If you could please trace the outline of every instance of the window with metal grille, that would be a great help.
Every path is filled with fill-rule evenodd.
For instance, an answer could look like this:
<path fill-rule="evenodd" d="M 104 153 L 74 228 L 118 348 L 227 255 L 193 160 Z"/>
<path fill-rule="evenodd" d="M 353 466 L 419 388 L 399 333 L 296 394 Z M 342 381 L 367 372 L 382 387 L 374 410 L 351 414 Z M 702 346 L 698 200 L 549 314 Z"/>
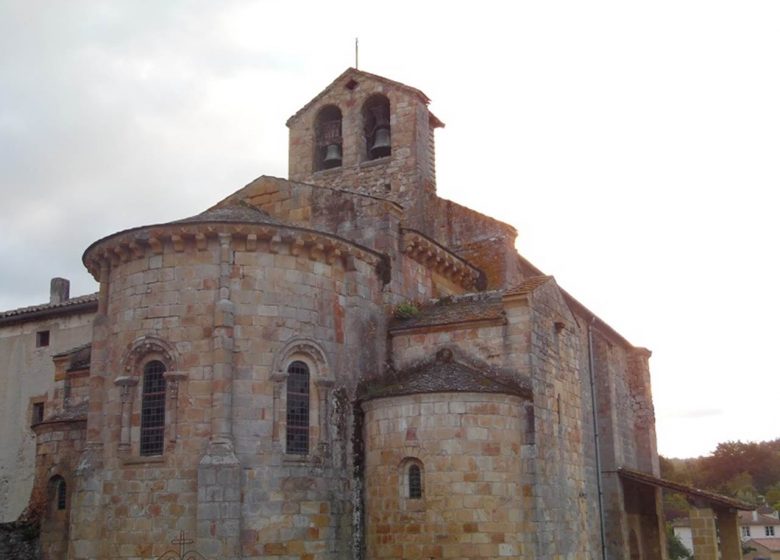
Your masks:
<path fill-rule="evenodd" d="M 286 434 L 286 449 L 289 454 L 307 454 L 309 450 L 309 418 L 310 404 L 309 381 L 309 370 L 307 365 L 299 360 L 290 364 L 287 371 L 287 411 Z"/>
<path fill-rule="evenodd" d="M 422 487 L 421 470 L 418 464 L 411 464 L 408 469 L 408 497 L 411 499 L 418 499 L 422 498 Z"/>
<path fill-rule="evenodd" d="M 159 361 L 151 361 L 144 366 L 141 414 L 140 455 L 146 456 L 162 454 L 164 446 L 165 412 L 166 383 L 163 375 L 166 370 L 165 365 Z"/>
<path fill-rule="evenodd" d="M 64 510 L 67 506 L 67 490 L 66 483 L 63 477 L 55 474 L 50 480 L 49 485 L 50 498 L 53 499 L 57 510 Z"/>

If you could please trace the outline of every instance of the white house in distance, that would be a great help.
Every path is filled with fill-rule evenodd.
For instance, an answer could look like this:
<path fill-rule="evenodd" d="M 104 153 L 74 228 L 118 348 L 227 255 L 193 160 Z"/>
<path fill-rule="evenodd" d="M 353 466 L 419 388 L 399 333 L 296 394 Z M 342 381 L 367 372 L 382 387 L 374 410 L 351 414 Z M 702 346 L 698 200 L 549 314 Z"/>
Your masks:
<path fill-rule="evenodd" d="M 740 536 L 743 542 L 752 541 L 760 545 L 769 544 L 768 540 L 780 538 L 780 516 L 778 512 L 767 508 L 761 508 L 753 511 L 739 511 Z M 674 533 L 689 551 L 693 551 L 693 545 L 691 525 L 689 517 L 673 521 Z"/>

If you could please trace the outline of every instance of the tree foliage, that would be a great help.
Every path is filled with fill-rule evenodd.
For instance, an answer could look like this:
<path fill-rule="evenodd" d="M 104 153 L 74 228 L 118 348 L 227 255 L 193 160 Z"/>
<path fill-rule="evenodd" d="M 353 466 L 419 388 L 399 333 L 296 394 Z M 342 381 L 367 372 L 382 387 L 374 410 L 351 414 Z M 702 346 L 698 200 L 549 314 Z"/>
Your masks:
<path fill-rule="evenodd" d="M 680 483 L 708 490 L 737 498 L 755 504 L 765 502 L 776 509 L 780 506 L 780 438 L 766 442 L 753 442 L 731 441 L 720 443 L 712 454 L 708 456 L 688 459 L 673 459 L 661 458 L 661 469 L 662 477 Z M 665 509 L 668 514 L 679 515 L 682 505 L 679 500 L 665 500 Z"/>

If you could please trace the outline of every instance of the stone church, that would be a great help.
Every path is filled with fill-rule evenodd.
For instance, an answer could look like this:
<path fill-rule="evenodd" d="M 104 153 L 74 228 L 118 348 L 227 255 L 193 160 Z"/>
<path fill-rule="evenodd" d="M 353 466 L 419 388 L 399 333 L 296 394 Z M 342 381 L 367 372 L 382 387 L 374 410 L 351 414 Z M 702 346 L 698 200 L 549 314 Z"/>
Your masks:
<path fill-rule="evenodd" d="M 66 280 L 54 279 L 49 304 L 0 313 L 0 349 L 2 356 L 4 521 L 38 514 L 43 559 L 150 559 L 190 550 L 210 559 L 337 559 L 422 558 L 665 559 L 654 419 L 647 350 L 631 344 L 515 250 L 515 228 L 436 195 L 434 132 L 445 125 L 429 109 L 429 99 L 418 89 L 350 67 L 287 121 L 289 132 L 289 179 L 262 176 L 199 215 L 118 232 L 91 244 L 82 260 L 99 284 L 99 293 L 70 299 Z"/>

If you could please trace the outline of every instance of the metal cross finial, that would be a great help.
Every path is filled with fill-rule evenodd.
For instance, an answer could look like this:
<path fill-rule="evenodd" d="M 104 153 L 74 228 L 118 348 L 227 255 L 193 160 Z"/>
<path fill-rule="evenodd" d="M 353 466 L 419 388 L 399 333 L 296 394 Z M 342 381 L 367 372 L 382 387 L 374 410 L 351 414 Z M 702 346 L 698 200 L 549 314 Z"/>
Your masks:
<path fill-rule="evenodd" d="M 184 551 L 184 546 L 188 544 L 192 544 L 194 541 L 185 537 L 185 532 L 182 530 L 177 538 L 173 539 L 171 543 L 179 546 L 179 557 L 183 559 Z"/>

